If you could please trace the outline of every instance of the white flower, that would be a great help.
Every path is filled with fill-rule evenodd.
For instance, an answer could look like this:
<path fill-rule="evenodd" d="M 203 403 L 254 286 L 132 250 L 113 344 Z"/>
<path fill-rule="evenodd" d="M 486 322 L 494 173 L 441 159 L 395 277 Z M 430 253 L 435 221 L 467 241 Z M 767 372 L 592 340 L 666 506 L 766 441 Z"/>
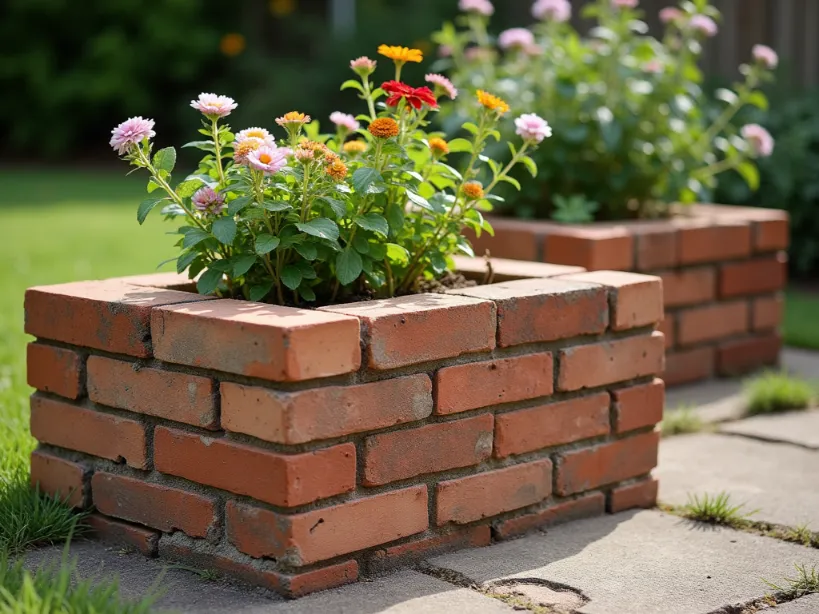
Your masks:
<path fill-rule="evenodd" d="M 229 115 L 238 105 L 233 99 L 226 96 L 218 95 L 211 93 L 201 93 L 197 100 L 191 101 L 191 106 L 210 118 L 220 118 Z"/>
<path fill-rule="evenodd" d="M 548 20 L 558 22 L 564 22 L 569 20 L 572 12 L 572 8 L 569 0 L 537 0 L 532 7 L 532 13 L 535 18 L 539 20 Z"/>
<path fill-rule="evenodd" d="M 541 143 L 544 139 L 552 136 L 552 130 L 547 121 L 535 114 L 525 114 L 515 119 L 516 133 L 526 141 L 537 143 Z"/>

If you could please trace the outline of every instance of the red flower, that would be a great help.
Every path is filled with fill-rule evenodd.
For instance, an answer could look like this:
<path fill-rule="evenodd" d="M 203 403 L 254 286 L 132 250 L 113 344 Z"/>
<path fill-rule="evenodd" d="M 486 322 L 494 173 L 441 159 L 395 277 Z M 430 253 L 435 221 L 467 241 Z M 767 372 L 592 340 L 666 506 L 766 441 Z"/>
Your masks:
<path fill-rule="evenodd" d="M 389 106 L 397 106 L 401 99 L 404 99 L 417 110 L 421 108 L 424 103 L 433 108 L 437 108 L 438 104 L 434 94 L 430 88 L 426 87 L 414 88 L 401 82 L 391 80 L 381 85 L 382 89 L 390 96 L 385 103 Z"/>

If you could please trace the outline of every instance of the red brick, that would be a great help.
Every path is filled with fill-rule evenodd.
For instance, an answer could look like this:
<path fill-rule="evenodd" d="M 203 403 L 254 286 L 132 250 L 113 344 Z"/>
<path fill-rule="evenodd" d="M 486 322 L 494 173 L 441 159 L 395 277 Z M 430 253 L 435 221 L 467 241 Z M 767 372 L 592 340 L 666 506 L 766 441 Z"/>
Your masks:
<path fill-rule="evenodd" d="M 519 220 L 499 218 L 491 218 L 490 222 L 495 230 L 494 236 L 483 231 L 478 238 L 471 229 L 464 230 L 464 234 L 472 244 L 475 255 L 479 257 L 484 256 L 487 251 L 493 256 L 522 261 L 533 261 L 538 259 L 542 240 L 542 235 L 537 232 L 537 225 Z"/>
<path fill-rule="evenodd" d="M 717 351 L 717 367 L 720 374 L 730 376 L 750 372 L 764 366 L 778 366 L 782 342 L 781 338 L 777 333 L 760 337 L 756 337 L 727 342 L 720 345 Z"/>
<path fill-rule="evenodd" d="M 495 305 L 491 302 L 464 297 L 437 294 L 423 294 L 322 308 L 321 310 L 360 318 L 368 347 L 368 366 L 377 370 L 385 370 L 477 352 L 490 350 L 495 347 L 496 327 Z"/>
<path fill-rule="evenodd" d="M 758 252 L 773 251 L 781 249 L 787 249 L 789 245 L 789 216 L 786 211 L 753 207 L 744 207 L 721 205 L 697 205 L 693 208 L 697 214 L 733 221 L 750 222 L 752 226 L 753 249 Z"/>
<path fill-rule="evenodd" d="M 756 331 L 765 330 L 778 329 L 783 322 L 784 302 L 782 295 L 774 295 L 776 296 L 761 297 L 753 300 L 752 305 L 752 329 Z"/>
<path fill-rule="evenodd" d="M 338 375 L 358 370 L 361 360 L 359 323 L 357 319 L 330 313 L 234 300 L 219 300 L 205 304 L 168 307 L 154 310 L 151 321 L 151 329 L 156 357 L 164 361 L 277 381 L 299 381 Z"/>
<path fill-rule="evenodd" d="M 664 367 L 664 339 L 661 333 L 655 332 L 650 335 L 633 337 L 564 349 L 559 352 L 559 365 L 558 390 L 569 391 L 606 385 L 662 372 Z"/>
<path fill-rule="evenodd" d="M 376 486 L 421 475 L 476 465 L 488 458 L 492 453 L 494 419 L 490 413 L 445 423 L 431 424 L 411 429 L 391 432 L 367 437 L 364 443 L 363 472 L 363 485 Z"/>
<path fill-rule="evenodd" d="M 478 408 L 547 396 L 553 394 L 553 359 L 551 353 L 541 353 L 497 360 L 473 363 L 443 368 L 438 371 L 436 377 L 436 387 L 437 393 L 436 414 L 451 414 Z"/>
<path fill-rule="evenodd" d="M 91 530 L 91 536 L 103 542 L 126 546 L 135 549 L 145 556 L 152 557 L 156 556 L 159 537 L 159 533 L 155 531 L 120 521 L 114 520 L 98 514 L 93 514 L 83 520 L 84 524 L 88 525 Z"/>
<path fill-rule="evenodd" d="M 628 388 L 615 390 L 611 392 L 615 413 L 615 429 L 618 434 L 654 425 L 662 421 L 665 399 L 665 385 L 663 380 L 656 378 L 652 383 L 635 386 Z"/>
<path fill-rule="evenodd" d="M 399 567 L 414 564 L 421 560 L 446 553 L 455 550 L 488 546 L 491 541 L 491 531 L 488 524 L 464 528 L 457 528 L 442 534 L 436 534 L 399 545 L 382 548 L 372 553 L 368 558 L 369 573 L 383 573 Z"/>
<path fill-rule="evenodd" d="M 652 508 L 656 505 L 658 490 L 658 482 L 654 478 L 637 483 L 612 489 L 610 502 L 608 511 L 611 513 L 617 513 L 631 509 L 638 508 Z"/>
<path fill-rule="evenodd" d="M 146 436 L 146 427 L 136 421 L 79 407 L 58 401 L 34 395 L 31 399 L 31 433 L 40 442 L 86 453 L 118 462 L 122 459 L 130 466 L 140 469 L 148 468 Z"/>
<path fill-rule="evenodd" d="M 210 429 L 218 428 L 215 392 L 215 382 L 209 378 L 152 368 L 142 367 L 136 364 L 93 355 L 88 361 L 88 395 L 91 400 L 100 404 Z"/>
<path fill-rule="evenodd" d="M 27 381 L 29 385 L 35 388 L 71 399 L 77 399 L 82 393 L 82 375 L 83 359 L 78 353 L 71 350 L 60 348 L 39 343 L 29 343 L 27 350 Z"/>
<path fill-rule="evenodd" d="M 85 506 L 86 492 L 83 479 L 87 468 L 82 465 L 52 455 L 40 450 L 35 450 L 31 456 L 31 485 L 35 488 L 39 488 L 40 492 L 63 501 L 68 505 L 76 508 Z"/>
<path fill-rule="evenodd" d="M 196 285 L 196 281 L 190 279 L 186 273 L 180 274 L 173 272 L 162 272 L 157 273 L 119 277 L 107 280 L 110 282 L 115 281 L 134 286 L 144 286 L 172 290 L 176 290 L 184 292 L 197 293 Z"/>
<path fill-rule="evenodd" d="M 521 454 L 553 446 L 607 434 L 609 433 L 609 412 L 610 400 L 607 392 L 587 397 L 582 397 L 548 405 L 497 415 L 494 448 L 494 455 L 499 458 L 515 454 Z"/>
<path fill-rule="evenodd" d="M 556 503 L 543 510 L 499 522 L 493 524 L 493 533 L 497 539 L 506 539 L 523 534 L 537 528 L 556 525 L 567 522 L 600 515 L 605 512 L 605 498 L 602 493 L 594 492 L 576 499 Z"/>
<path fill-rule="evenodd" d="M 284 515 L 232 501 L 228 502 L 226 509 L 227 534 L 229 539 L 239 550 L 254 557 L 272 557 L 287 565 L 299 567 L 390 542 L 425 531 L 429 526 L 427 486 L 422 485 L 359 499 L 333 506 L 293 515 Z"/>
<path fill-rule="evenodd" d="M 158 471 L 241 495 L 245 495 L 270 504 L 286 507 L 298 506 L 353 490 L 355 486 L 356 457 L 354 444 L 348 443 L 307 453 L 285 455 L 223 439 L 215 439 L 157 426 L 155 433 L 154 448 L 155 466 Z"/>
<path fill-rule="evenodd" d="M 713 376 L 715 367 L 715 347 L 705 347 L 668 353 L 666 357 L 666 367 L 662 375 L 663 380 L 670 386 L 707 379 Z"/>
<path fill-rule="evenodd" d="M 440 482 L 437 487 L 436 524 L 441 525 L 451 522 L 458 524 L 465 524 L 538 503 L 547 498 L 552 492 L 552 464 L 550 460 L 545 459 L 452 480 Z"/>
<path fill-rule="evenodd" d="M 787 275 L 787 256 L 783 251 L 777 257 L 751 260 L 743 262 L 722 265 L 720 269 L 720 296 L 724 298 L 745 295 L 779 291 L 785 287 Z"/>
<path fill-rule="evenodd" d="M 598 271 L 573 275 L 561 278 L 575 281 L 599 284 L 609 289 L 612 299 L 613 312 L 611 320 L 612 330 L 623 330 L 655 324 L 663 320 L 663 292 L 661 279 L 657 277 L 618 271 Z"/>
<path fill-rule="evenodd" d="M 748 303 L 744 301 L 718 303 L 682 311 L 678 315 L 678 328 L 677 343 L 681 346 L 690 345 L 723 338 L 746 332 L 749 325 L 749 310 Z"/>
<path fill-rule="evenodd" d="M 751 227 L 749 223 L 740 221 L 723 221 L 698 219 L 690 223 L 684 223 L 679 230 L 680 263 L 684 265 L 697 263 L 712 262 L 748 257 L 751 252 Z"/>
<path fill-rule="evenodd" d="M 665 338 L 665 346 L 666 350 L 673 348 L 675 346 L 676 336 L 676 315 L 672 313 L 666 313 L 663 321 L 657 325 L 657 330 L 663 334 Z"/>
<path fill-rule="evenodd" d="M 572 451 L 562 454 L 558 461 L 557 470 L 556 492 L 563 497 L 634 477 L 649 473 L 657 464 L 659 437 L 658 432 L 651 432 L 590 448 Z"/>
<path fill-rule="evenodd" d="M 432 384 L 428 375 L 420 374 L 353 386 L 336 386 L 291 392 L 283 392 L 225 382 L 221 384 L 222 406 L 222 425 L 225 430 L 243 433 L 268 441 L 285 444 L 296 444 L 370 431 L 424 419 L 432 413 Z"/>
<path fill-rule="evenodd" d="M 549 264 L 545 263 L 490 257 L 491 271 L 491 279 L 487 280 L 489 270 L 486 259 L 482 257 L 453 256 L 456 270 L 468 279 L 484 283 L 499 283 L 524 279 L 544 278 L 583 272 L 583 267 Z"/>
<path fill-rule="evenodd" d="M 766 252 L 789 249 L 790 241 L 790 236 L 789 221 L 787 218 L 787 213 L 783 212 L 785 219 L 773 219 L 754 223 L 754 250 L 757 252 Z"/>
<path fill-rule="evenodd" d="M 590 271 L 603 270 L 632 270 L 634 266 L 634 238 L 626 228 L 563 227 L 554 225 L 545 239 L 544 260 L 549 263 L 581 266 Z"/>
<path fill-rule="evenodd" d="M 693 268 L 659 274 L 663 284 L 664 303 L 666 308 L 690 305 L 698 305 L 712 301 L 716 294 L 716 271 L 712 268 Z"/>
<path fill-rule="evenodd" d="M 560 279 L 529 279 L 450 291 L 450 293 L 490 300 L 496 304 L 498 319 L 498 345 L 502 347 L 531 343 L 550 341 L 584 335 L 602 334 L 608 324 L 608 304 L 606 291 L 598 285 Z"/>
<path fill-rule="evenodd" d="M 206 301 L 208 297 L 177 291 L 133 286 L 115 281 L 102 282 L 94 281 L 31 288 L 25 292 L 25 332 L 40 338 L 104 350 L 109 352 L 144 357 L 151 356 L 150 329 L 150 316 L 155 306 Z"/>
<path fill-rule="evenodd" d="M 357 581 L 359 576 L 359 566 L 355 560 L 345 561 L 324 567 L 295 574 L 284 574 L 267 567 L 275 568 L 275 564 L 261 562 L 237 556 L 233 558 L 218 553 L 199 544 L 194 548 L 186 544 L 172 541 L 168 535 L 160 541 L 159 551 L 162 558 L 180 561 L 201 568 L 217 570 L 238 578 L 250 584 L 275 591 L 289 598 L 297 598 L 315 592 L 331 589 Z"/>
<path fill-rule="evenodd" d="M 216 499 L 186 491 L 125 476 L 98 472 L 93 475 L 91 485 L 94 505 L 102 514 L 145 525 L 166 532 L 180 530 L 193 537 L 207 537 L 210 530 L 218 525 L 216 513 Z"/>
<path fill-rule="evenodd" d="M 668 222 L 631 222 L 628 226 L 629 230 L 635 235 L 636 245 L 636 270 L 649 272 L 661 269 L 675 267 L 679 260 L 679 251 L 677 229 Z"/>

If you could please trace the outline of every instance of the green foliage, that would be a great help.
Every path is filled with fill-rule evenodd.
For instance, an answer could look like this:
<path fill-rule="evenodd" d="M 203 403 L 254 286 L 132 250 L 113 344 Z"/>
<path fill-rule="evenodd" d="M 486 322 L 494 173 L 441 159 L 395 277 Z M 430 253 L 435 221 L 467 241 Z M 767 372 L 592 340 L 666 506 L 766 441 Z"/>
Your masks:
<path fill-rule="evenodd" d="M 669 437 L 677 435 L 695 433 L 703 430 L 704 425 L 700 417 L 690 408 L 682 408 L 671 411 L 665 411 L 661 426 L 661 433 L 663 437 Z"/>
<path fill-rule="evenodd" d="M 745 393 L 747 400 L 747 411 L 749 415 L 766 414 L 808 408 L 816 396 L 816 391 L 808 382 L 785 373 L 769 372 L 755 378 L 745 384 Z"/>
<path fill-rule="evenodd" d="M 819 325 L 817 325 L 817 313 L 819 313 L 819 295 L 815 293 L 810 293 L 793 290 L 789 290 L 786 295 L 783 334 L 785 344 L 789 346 L 819 350 Z M 795 245 L 791 251 L 798 250 Z M 800 232 L 794 228 L 793 233 Z"/>
<path fill-rule="evenodd" d="M 819 593 L 819 569 L 814 565 L 810 569 L 804 564 L 795 564 L 796 576 L 792 578 L 785 578 L 783 584 L 778 584 L 767 581 L 765 581 L 770 588 L 777 591 L 783 597 L 790 600 L 799 598 L 814 593 Z"/>
<path fill-rule="evenodd" d="M 725 526 L 742 527 L 755 512 L 743 512 L 744 504 L 733 505 L 730 500 L 730 495 L 724 491 L 716 495 L 705 494 L 701 496 L 695 495 L 689 495 L 689 501 L 682 511 L 683 516 L 696 521 Z"/>
<path fill-rule="evenodd" d="M 462 89 L 487 88 L 511 101 L 513 113 L 500 129 L 507 136 L 516 129 L 511 119 L 519 113 L 536 113 L 549 121 L 554 137 L 533 155 L 538 173 L 511 206 L 515 215 L 581 222 L 591 219 L 617 219 L 668 215 L 668 203 L 702 201 L 716 185 L 716 175 L 732 169 L 754 188 L 759 180 L 754 160 L 760 153 L 733 122 L 736 113 L 745 106 L 767 107 L 767 101 L 759 86 L 773 77 L 761 60 L 741 65 L 742 81 L 717 93 L 719 111 L 715 117 L 709 116 L 699 63 L 706 36 L 690 25 L 694 14 L 719 19 L 719 12 L 705 0 L 680 2 L 682 17 L 667 24 L 662 40 L 650 36 L 641 10 L 615 7 L 610 0 L 595 0 L 584 7 L 583 16 L 597 23 L 585 38 L 570 24 L 547 20 L 532 26 L 536 47 L 498 50 L 487 31 L 489 19 L 473 13 L 457 18 L 458 27 L 448 23 L 433 38 L 452 53 L 437 66 L 450 72 L 454 83 Z M 455 133 L 464 109 L 458 101 L 446 110 L 446 130 Z M 566 204 L 577 194 L 599 205 L 598 209 Z"/>
<path fill-rule="evenodd" d="M 360 81 L 354 89 L 369 112 L 358 117 L 370 127 L 355 130 L 358 149 L 344 147 L 350 131 L 338 126 L 335 135 L 321 134 L 319 124 L 294 111 L 276 120 L 286 133 L 284 148 L 264 129 L 234 135 L 216 114 L 206 115 L 199 133 L 207 139 L 187 144 L 206 153 L 194 173 L 172 188 L 176 151 L 170 146 L 155 152 L 149 138 L 133 143 L 123 159 L 149 172 L 148 192 L 163 195 L 150 197 L 138 207 L 137 219 L 141 224 L 159 203 L 166 218 L 179 222 L 177 270 L 197 279 L 198 292 L 281 304 L 330 303 L 366 296 L 386 297 L 415 292 L 421 281 L 439 278 L 452 268 L 452 256 L 458 252 L 473 254 L 461 231 L 467 226 L 478 234 L 492 229 L 480 212 L 491 210 L 492 191 L 503 181 L 520 187 L 508 174 L 518 163 L 536 170 L 527 153 L 537 150 L 537 139 L 530 138 L 517 147 L 510 163 L 504 169 L 484 153 L 489 142 L 501 138 L 495 128 L 503 112 L 472 98 L 471 136 L 456 143 L 466 162 L 460 172 L 445 162 L 448 154 L 430 149 L 429 114 L 437 108 L 426 103 L 416 110 L 402 95 L 390 106 L 377 102 L 386 94 L 371 81 L 371 69 L 358 70 Z M 404 63 L 396 63 L 396 81 Z"/>
<path fill-rule="evenodd" d="M 593 201 L 589 201 L 582 195 L 574 195 L 566 197 L 561 195 L 555 195 L 553 198 L 554 209 L 552 214 L 552 218 L 557 221 L 570 224 L 581 223 L 585 223 L 593 221 L 595 212 L 599 209 L 599 204 Z"/>

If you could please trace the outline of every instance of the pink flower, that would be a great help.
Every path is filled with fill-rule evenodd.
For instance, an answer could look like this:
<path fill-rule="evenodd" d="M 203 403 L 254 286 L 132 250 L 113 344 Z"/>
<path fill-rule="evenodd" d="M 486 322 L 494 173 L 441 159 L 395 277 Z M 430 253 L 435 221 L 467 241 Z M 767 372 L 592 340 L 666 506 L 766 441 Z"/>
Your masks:
<path fill-rule="evenodd" d="M 612 0 L 612 5 L 619 8 L 636 8 L 640 0 Z"/>
<path fill-rule="evenodd" d="M 371 74 L 376 70 L 377 62 L 365 56 L 360 57 L 351 61 L 350 64 L 351 69 L 358 74 L 365 77 Z"/>
<path fill-rule="evenodd" d="M 263 146 L 258 149 L 249 153 L 247 159 L 249 166 L 257 170 L 261 170 L 266 174 L 274 174 L 280 171 L 287 164 L 287 157 L 292 152 L 287 148 Z"/>
<path fill-rule="evenodd" d="M 767 130 L 758 124 L 747 124 L 741 130 L 741 135 L 746 140 L 755 156 L 762 157 L 768 157 L 772 155 L 775 143 L 773 138 Z"/>
<path fill-rule="evenodd" d="M 715 21 L 709 17 L 702 15 L 694 15 L 690 21 L 690 27 L 697 32 L 707 37 L 714 37 L 718 31 L 718 27 Z"/>
<path fill-rule="evenodd" d="M 536 143 L 540 143 L 546 138 L 552 136 L 552 130 L 548 123 L 536 114 L 525 114 L 515 119 L 516 133 L 526 141 L 530 141 Z"/>
<path fill-rule="evenodd" d="M 156 134 L 153 129 L 155 122 L 150 119 L 145 119 L 140 116 L 133 117 L 123 122 L 112 130 L 112 136 L 109 142 L 110 146 L 120 155 L 126 154 L 132 145 L 139 144 L 145 139 L 152 139 Z"/>
<path fill-rule="evenodd" d="M 439 57 L 450 57 L 452 54 L 452 47 L 449 45 L 441 45 L 438 49 L 438 53 Z"/>
<path fill-rule="evenodd" d="M 190 102 L 192 107 L 212 119 L 225 117 L 231 113 L 238 106 L 232 98 L 211 93 L 201 93 L 198 99 Z"/>
<path fill-rule="evenodd" d="M 572 8 L 569 0 L 537 0 L 532 7 L 532 13 L 535 18 L 541 20 L 549 20 L 557 22 L 564 22 L 569 20 L 572 12 Z"/>
<path fill-rule="evenodd" d="M 265 144 L 271 146 L 275 146 L 275 137 L 266 129 L 258 127 L 252 127 L 240 131 L 236 136 L 235 143 L 238 144 L 243 142 L 248 139 L 253 138 L 261 140 Z"/>
<path fill-rule="evenodd" d="M 778 54 L 770 47 L 763 45 L 755 45 L 752 50 L 752 54 L 755 61 L 770 70 L 774 70 L 778 67 L 779 59 Z"/>
<path fill-rule="evenodd" d="M 197 210 L 204 213 L 208 213 L 214 215 L 218 215 L 224 209 L 225 203 L 224 196 L 218 193 L 211 188 L 206 186 L 201 188 L 192 196 L 191 201 Z"/>
<path fill-rule="evenodd" d="M 459 9 L 464 12 L 470 12 L 489 17 L 494 14 L 494 7 L 489 0 L 459 0 Z"/>
<path fill-rule="evenodd" d="M 683 17 L 684 13 L 679 9 L 675 7 L 666 7 L 659 12 L 659 18 L 661 22 L 666 24 L 674 22 L 678 20 Z"/>
<path fill-rule="evenodd" d="M 527 55 L 534 57 L 541 56 L 544 51 L 543 47 L 536 44 L 534 44 L 526 47 L 524 50 Z"/>
<path fill-rule="evenodd" d="M 499 46 L 503 49 L 512 49 L 510 48 L 523 49 L 534 44 L 534 35 L 528 29 L 522 28 L 512 28 L 504 31 L 499 35 L 498 42 Z"/>
<path fill-rule="evenodd" d="M 441 94 L 445 94 L 451 99 L 456 99 L 458 95 L 458 90 L 448 78 L 440 74 L 427 74 L 425 77 L 425 81 L 434 85 L 436 97 L 440 97 Z"/>
<path fill-rule="evenodd" d="M 663 70 L 663 64 L 660 60 L 656 59 L 652 59 L 643 65 L 643 70 L 648 73 L 655 74 L 661 73 Z"/>
<path fill-rule="evenodd" d="M 338 112 L 333 112 L 330 116 L 330 120 L 338 127 L 343 128 L 350 132 L 354 132 L 360 128 L 359 122 L 351 115 Z"/>

